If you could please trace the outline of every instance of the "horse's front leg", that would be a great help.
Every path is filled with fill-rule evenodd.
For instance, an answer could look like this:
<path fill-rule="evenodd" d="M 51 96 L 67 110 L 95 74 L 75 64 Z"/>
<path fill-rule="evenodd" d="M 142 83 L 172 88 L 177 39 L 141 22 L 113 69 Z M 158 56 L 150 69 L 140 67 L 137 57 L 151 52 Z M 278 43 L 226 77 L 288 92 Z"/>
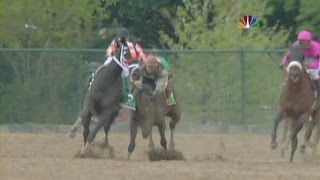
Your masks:
<path fill-rule="evenodd" d="M 278 144 L 276 140 L 277 134 L 277 132 L 278 126 L 280 122 L 283 118 L 283 114 L 279 112 L 278 112 L 275 118 L 274 119 L 273 128 L 271 136 L 271 149 L 276 149 L 278 146 Z"/>
<path fill-rule="evenodd" d="M 180 119 L 180 117 L 172 117 L 172 118 L 169 124 L 170 128 L 170 140 L 169 147 L 170 149 L 174 149 L 175 148 L 174 135 L 175 128 L 177 123 Z"/>
<path fill-rule="evenodd" d="M 291 150 L 290 157 L 289 161 L 292 162 L 294 157 L 294 154 L 297 148 L 298 143 L 298 139 L 297 136 L 299 132 L 302 128 L 305 121 L 309 116 L 309 114 L 307 113 L 305 113 L 301 115 L 297 121 L 294 121 L 291 123 L 292 127 L 291 129 L 293 130 L 292 135 L 290 138 L 291 138 Z"/>
<path fill-rule="evenodd" d="M 308 120 L 310 121 L 306 121 L 305 125 L 305 129 L 304 140 L 301 146 L 300 147 L 300 153 L 303 153 L 304 155 L 306 147 L 310 140 L 310 138 L 312 134 L 313 129 L 315 124 L 313 120 Z"/>
<path fill-rule="evenodd" d="M 165 120 L 163 120 L 162 123 L 160 123 L 158 127 L 160 136 L 160 142 L 161 146 L 165 149 L 167 149 L 167 141 L 165 135 L 165 131 L 166 127 Z"/>
<path fill-rule="evenodd" d="M 130 122 L 130 142 L 128 148 L 128 160 L 130 159 L 131 155 L 135 148 L 135 141 L 138 130 L 139 125 L 137 121 L 132 119 Z"/>
<path fill-rule="evenodd" d="M 320 139 L 320 122 L 318 122 L 317 127 L 315 130 L 316 130 L 315 135 L 314 141 L 312 145 L 313 145 L 312 149 L 313 148 L 312 154 L 315 155 L 317 151 L 317 147 L 319 143 Z"/>
<path fill-rule="evenodd" d="M 288 130 L 291 120 L 291 118 L 288 118 L 284 120 L 283 123 L 283 131 L 281 139 L 281 156 L 284 157 L 285 151 L 286 149 L 287 151 L 288 147 L 290 140 L 290 138 L 291 130 L 288 135 Z"/>
<path fill-rule="evenodd" d="M 149 148 L 152 150 L 156 149 L 155 148 L 154 142 L 152 136 L 152 129 L 151 132 L 149 136 Z"/>

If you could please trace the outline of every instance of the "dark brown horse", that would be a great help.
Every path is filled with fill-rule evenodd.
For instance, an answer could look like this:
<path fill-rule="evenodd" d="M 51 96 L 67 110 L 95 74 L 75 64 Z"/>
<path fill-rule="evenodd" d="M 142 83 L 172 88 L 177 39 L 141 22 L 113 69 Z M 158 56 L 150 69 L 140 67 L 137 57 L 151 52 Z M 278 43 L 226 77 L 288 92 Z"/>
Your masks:
<path fill-rule="evenodd" d="M 120 49 L 113 58 L 115 58 L 106 66 L 101 67 L 97 73 L 91 85 L 84 98 L 83 107 L 77 120 L 71 129 L 69 133 L 75 133 L 76 129 L 81 125 L 83 126 L 83 135 L 84 145 L 80 152 L 80 155 L 85 155 L 88 148 L 90 148 L 91 144 L 94 140 L 96 135 L 101 128 L 104 127 L 105 137 L 104 146 L 109 147 L 108 137 L 108 133 L 111 126 L 119 112 L 120 108 L 120 104 L 122 96 L 122 79 L 121 75 L 122 71 L 122 67 L 114 60 L 120 60 L 122 55 L 123 44 Z M 91 120 L 93 114 L 97 119 L 97 123 L 93 126 L 91 130 L 89 128 Z"/>
<path fill-rule="evenodd" d="M 303 66 L 299 61 L 291 61 L 287 68 L 287 80 L 284 86 L 280 95 L 280 101 L 277 115 L 276 116 L 271 137 L 271 148 L 274 149 L 277 147 L 276 137 L 276 133 L 279 122 L 283 119 L 289 118 L 290 122 L 289 132 L 289 136 L 291 141 L 291 145 L 290 162 L 292 162 L 297 146 L 298 142 L 297 135 L 302 128 L 304 123 L 309 119 L 309 117 L 314 115 L 316 111 L 314 111 L 319 109 L 319 107 L 315 107 L 315 93 L 310 84 L 310 78 Z M 309 141 L 310 137 L 309 135 L 305 135 L 305 142 Z M 312 129 L 311 127 L 307 129 L 307 133 L 305 134 L 311 133 Z M 294 58 L 297 60 L 300 58 Z"/>
<path fill-rule="evenodd" d="M 135 141 L 139 125 L 142 130 L 142 135 L 145 139 L 149 137 L 149 147 L 154 149 L 154 144 L 152 138 L 152 127 L 157 126 L 159 130 L 160 138 L 161 136 L 160 142 L 161 146 L 165 149 L 167 149 L 167 141 L 165 135 L 166 124 L 165 119 L 166 116 L 170 117 L 171 119 L 169 126 L 171 131 L 169 147 L 170 149 L 174 149 L 175 144 L 174 141 L 174 132 L 176 125 L 180 120 L 181 116 L 181 112 L 179 100 L 172 81 L 170 79 L 169 81 L 167 89 L 171 89 L 176 99 L 176 105 L 172 106 L 167 106 L 167 97 L 165 93 L 161 93 L 154 97 L 153 97 L 152 93 L 155 89 L 155 85 L 153 80 L 145 79 L 143 83 L 143 88 L 137 91 L 137 109 L 130 123 L 130 132 L 131 136 L 130 141 L 128 148 L 128 160 L 135 148 Z"/>

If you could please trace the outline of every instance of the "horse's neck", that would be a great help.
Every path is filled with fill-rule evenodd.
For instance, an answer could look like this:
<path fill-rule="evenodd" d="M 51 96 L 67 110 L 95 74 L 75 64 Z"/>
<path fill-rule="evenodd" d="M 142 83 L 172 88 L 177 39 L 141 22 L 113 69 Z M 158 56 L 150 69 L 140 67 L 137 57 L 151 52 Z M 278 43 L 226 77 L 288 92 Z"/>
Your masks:
<path fill-rule="evenodd" d="M 121 76 L 122 69 L 121 68 L 115 61 L 111 61 L 110 64 L 107 65 L 107 67 L 103 68 L 99 74 L 97 78 L 97 81 L 102 81 L 103 84 L 108 84 L 109 87 L 111 83 L 112 85 L 114 81 L 120 76 Z"/>

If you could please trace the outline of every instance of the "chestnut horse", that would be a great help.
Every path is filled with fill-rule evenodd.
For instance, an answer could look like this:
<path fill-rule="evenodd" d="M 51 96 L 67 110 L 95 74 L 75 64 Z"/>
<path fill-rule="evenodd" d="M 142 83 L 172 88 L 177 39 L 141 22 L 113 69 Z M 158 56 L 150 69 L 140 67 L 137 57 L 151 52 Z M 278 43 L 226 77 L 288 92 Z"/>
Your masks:
<path fill-rule="evenodd" d="M 299 61 L 293 61 L 288 64 L 287 70 L 287 80 L 284 86 L 280 95 L 280 101 L 278 111 L 276 116 L 274 120 L 274 124 L 272 133 L 271 138 L 271 148 L 274 149 L 277 147 L 276 137 L 276 133 L 277 129 L 279 123 L 282 119 L 289 118 L 289 131 L 291 143 L 290 162 L 294 161 L 293 160 L 295 151 L 296 151 L 298 142 L 297 135 L 302 128 L 304 123 L 308 120 L 310 116 L 314 118 L 313 121 L 317 123 L 319 117 L 318 113 L 319 109 L 316 104 L 315 93 L 310 83 L 310 78 L 303 66 Z M 305 138 L 305 143 L 309 140 L 313 127 L 308 127 Z"/>
<path fill-rule="evenodd" d="M 128 160 L 135 148 L 135 141 L 139 125 L 142 130 L 142 135 L 144 139 L 149 138 L 149 146 L 152 150 L 154 148 L 154 144 L 152 138 L 152 127 L 157 126 L 161 137 L 160 142 L 161 146 L 165 149 L 167 149 L 167 141 L 165 135 L 166 124 L 165 119 L 166 116 L 172 118 L 169 125 L 171 130 L 169 148 L 173 150 L 175 145 L 174 140 L 174 132 L 176 125 L 181 119 L 181 112 L 179 100 L 173 84 L 172 80 L 169 80 L 168 85 L 166 90 L 170 89 L 170 91 L 174 94 L 176 101 L 176 105 L 172 106 L 167 106 L 167 96 L 165 92 L 159 94 L 153 97 L 152 93 L 155 89 L 155 84 L 153 80 L 149 79 L 144 79 L 142 89 L 138 90 L 136 88 L 137 105 L 137 109 L 130 123 L 130 142 L 128 148 Z"/>

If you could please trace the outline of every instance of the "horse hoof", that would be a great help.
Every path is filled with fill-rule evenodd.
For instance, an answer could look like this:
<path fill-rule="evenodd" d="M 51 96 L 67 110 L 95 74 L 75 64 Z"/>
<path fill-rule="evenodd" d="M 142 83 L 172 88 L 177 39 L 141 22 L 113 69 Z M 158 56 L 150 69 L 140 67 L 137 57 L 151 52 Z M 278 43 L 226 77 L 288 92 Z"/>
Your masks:
<path fill-rule="evenodd" d="M 278 143 L 276 141 L 275 143 L 271 143 L 271 149 L 273 150 L 277 148 L 278 147 Z"/>
<path fill-rule="evenodd" d="M 68 138 L 73 139 L 75 138 L 76 134 L 74 131 L 69 131 L 67 135 Z"/>
<path fill-rule="evenodd" d="M 132 152 L 131 154 L 129 151 L 127 158 L 127 160 L 130 160 Z"/>

